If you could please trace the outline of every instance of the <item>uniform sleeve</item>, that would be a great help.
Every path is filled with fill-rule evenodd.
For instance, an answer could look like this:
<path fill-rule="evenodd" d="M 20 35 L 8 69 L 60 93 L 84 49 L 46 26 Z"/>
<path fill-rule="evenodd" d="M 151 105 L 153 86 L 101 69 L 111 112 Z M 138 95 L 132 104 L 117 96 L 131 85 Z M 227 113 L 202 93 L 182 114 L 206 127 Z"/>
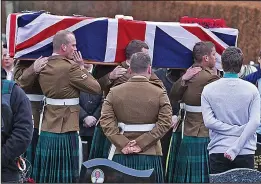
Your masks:
<path fill-rule="evenodd" d="M 31 142 L 33 134 L 33 124 L 32 119 L 31 104 L 29 100 L 21 88 L 17 86 L 14 86 L 13 91 L 11 97 L 11 105 L 13 112 L 13 125 L 11 135 L 6 141 L 6 142 L 2 147 L 2 156 L 1 160 L 4 167 L 6 165 L 11 161 L 12 161 L 17 157 L 24 153 L 28 147 Z"/>
<path fill-rule="evenodd" d="M 111 73 L 109 73 L 107 74 L 102 77 L 98 79 L 98 81 L 100 85 L 102 90 L 105 91 L 109 90 L 110 86 L 112 83 L 112 82 L 109 78 L 109 74 Z"/>
<path fill-rule="evenodd" d="M 118 126 L 118 125 L 115 114 L 114 113 L 112 102 L 113 95 L 111 90 L 104 101 L 102 108 L 100 122 L 100 124 L 102 128 L 104 133 L 108 138 L 111 142 L 113 144 L 118 148 L 121 150 L 128 144 L 130 140 L 128 138 L 121 134 L 120 133 Z"/>
<path fill-rule="evenodd" d="M 249 139 L 251 137 L 254 135 L 257 129 L 260 124 L 260 96 L 258 91 L 257 89 L 249 108 L 250 115 L 249 117 L 249 121 L 248 121 L 244 130 L 240 136 L 234 143 L 226 152 L 229 156 L 230 155 L 232 160 L 236 159 L 235 158 L 240 152 L 244 146 L 245 144 Z"/>
<path fill-rule="evenodd" d="M 137 145 L 143 150 L 141 151 L 145 151 L 148 149 L 154 144 L 162 137 L 164 136 L 166 132 L 170 129 L 171 125 L 172 117 L 172 109 L 170 104 L 169 99 L 166 92 L 164 91 L 159 98 L 160 110 L 159 108 L 158 120 L 156 123 L 155 127 L 150 131 L 143 134 L 136 139 Z"/>
<path fill-rule="evenodd" d="M 178 102 L 182 99 L 183 95 L 185 92 L 187 88 L 187 85 L 184 85 L 184 86 L 181 84 L 182 78 L 179 79 L 174 83 L 172 87 L 169 96 L 170 94 L 170 100 L 173 102 Z"/>
<path fill-rule="evenodd" d="M 14 76 L 15 83 L 16 81 L 22 89 L 27 90 L 31 90 L 32 87 L 35 81 L 38 80 L 38 74 L 35 73 L 34 68 L 34 64 L 27 68 L 21 65 L 20 62 L 16 65 L 15 69 Z"/>
<path fill-rule="evenodd" d="M 98 82 L 93 77 L 86 69 L 81 70 L 78 64 L 73 64 L 69 72 L 69 76 L 70 84 L 81 91 L 93 94 L 100 94 L 101 92 L 101 88 Z"/>

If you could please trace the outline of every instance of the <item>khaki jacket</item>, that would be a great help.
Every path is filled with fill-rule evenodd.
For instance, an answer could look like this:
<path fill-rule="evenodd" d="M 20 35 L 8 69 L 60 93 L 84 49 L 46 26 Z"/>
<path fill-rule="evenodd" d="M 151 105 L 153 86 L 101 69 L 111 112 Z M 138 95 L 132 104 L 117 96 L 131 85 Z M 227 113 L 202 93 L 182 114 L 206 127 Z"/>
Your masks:
<path fill-rule="evenodd" d="M 104 96 L 106 97 L 109 92 L 110 88 L 126 82 L 131 78 L 131 76 L 128 72 L 123 75 L 124 76 L 117 78 L 119 79 L 114 80 L 110 80 L 109 77 L 109 73 L 99 79 L 98 78 L 99 85 L 100 83 L 101 88 L 104 92 Z M 161 80 L 156 76 L 154 72 L 152 72 L 150 79 L 149 79 L 151 83 L 157 84 L 161 86 L 161 87 L 165 89 L 165 87 Z M 126 62 L 126 60 L 119 65 L 126 69 L 130 68 L 129 67 Z"/>
<path fill-rule="evenodd" d="M 181 84 L 181 78 L 173 84 L 170 94 L 170 100 L 172 100 L 176 102 L 179 102 L 184 103 L 191 106 L 201 106 L 201 95 L 204 87 L 208 84 L 219 79 L 220 78 L 216 75 L 212 75 L 212 70 L 202 67 L 202 71 L 189 81 L 183 86 Z M 184 135 L 188 136 L 207 137 L 209 136 L 208 130 L 205 126 L 203 120 L 202 113 L 194 112 L 186 112 L 186 116 L 184 124 Z M 194 65 L 192 66 L 196 66 L 198 65 Z"/>
<path fill-rule="evenodd" d="M 101 113 L 100 124 L 105 134 L 108 138 L 116 147 L 116 154 L 121 154 L 121 150 L 126 146 L 129 141 L 136 140 L 138 145 L 141 147 L 142 151 L 140 154 L 153 155 L 162 155 L 162 151 L 160 141 L 159 141 L 170 128 L 172 115 L 172 109 L 166 91 L 159 85 L 150 83 L 147 78 L 140 76 L 130 78 L 126 83 L 112 88 L 104 102 Z M 123 135 L 119 133 L 118 122 L 122 122 L 126 124 L 157 124 L 150 132 L 125 132 Z"/>
<path fill-rule="evenodd" d="M 34 72 L 34 64 L 28 61 L 18 61 L 18 62 L 15 67 L 14 72 L 14 79 L 17 84 L 24 90 L 26 94 L 34 94 L 41 95 L 43 94 L 39 83 L 38 80 L 39 75 Z M 40 112 L 42 108 L 41 102 L 31 102 L 32 112 L 34 120 L 34 128 L 39 128 Z"/>
<path fill-rule="evenodd" d="M 49 57 L 47 65 L 39 74 L 39 82 L 42 89 L 44 95 L 49 98 L 58 99 L 62 99 L 79 98 L 81 91 L 93 94 L 101 94 L 101 89 L 99 84 L 86 69 L 81 70 L 78 64 L 62 56 L 57 55 Z M 80 106 L 78 105 L 68 106 L 46 105 L 45 108 L 43 121 L 41 130 L 56 133 L 63 133 L 71 131 L 79 131 L 79 118 Z"/>

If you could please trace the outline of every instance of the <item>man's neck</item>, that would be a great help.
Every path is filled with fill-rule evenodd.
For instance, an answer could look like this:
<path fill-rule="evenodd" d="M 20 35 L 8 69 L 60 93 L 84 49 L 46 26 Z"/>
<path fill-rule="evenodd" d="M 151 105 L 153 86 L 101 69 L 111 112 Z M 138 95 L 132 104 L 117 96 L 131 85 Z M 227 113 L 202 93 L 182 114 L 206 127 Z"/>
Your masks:
<path fill-rule="evenodd" d="M 6 66 L 4 67 L 7 72 L 9 72 L 13 70 L 13 65 L 9 66 Z"/>
<path fill-rule="evenodd" d="M 149 79 L 150 77 L 150 75 L 148 74 L 142 73 L 140 74 L 134 73 L 133 72 L 132 77 L 137 78 L 145 78 Z"/>

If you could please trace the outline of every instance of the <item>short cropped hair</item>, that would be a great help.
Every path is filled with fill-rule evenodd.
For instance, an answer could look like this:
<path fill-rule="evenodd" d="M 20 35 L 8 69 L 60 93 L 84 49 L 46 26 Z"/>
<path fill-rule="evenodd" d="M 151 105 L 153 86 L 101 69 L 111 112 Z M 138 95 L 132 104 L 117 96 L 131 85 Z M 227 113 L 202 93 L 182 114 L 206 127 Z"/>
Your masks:
<path fill-rule="evenodd" d="M 207 41 L 208 42 L 200 42 L 196 43 L 194 47 L 193 48 L 193 58 L 195 63 L 200 63 L 202 62 L 202 58 L 204 55 L 208 55 L 208 57 L 211 53 L 213 47 L 214 49 L 215 45 L 211 42 Z"/>
<path fill-rule="evenodd" d="M 130 68 L 133 73 L 137 73 L 137 74 L 141 73 L 146 72 L 148 68 L 151 64 L 151 60 L 150 56 L 146 53 L 140 52 L 133 54 L 130 61 Z"/>
<path fill-rule="evenodd" d="M 142 48 L 149 49 L 148 45 L 144 42 L 140 40 L 132 40 L 127 46 L 125 50 L 125 54 L 126 58 L 127 59 L 129 60 L 134 53 L 141 52 L 142 50 Z"/>
<path fill-rule="evenodd" d="M 222 53 L 221 58 L 223 68 L 224 72 L 239 73 L 241 69 L 243 62 L 243 56 L 242 51 L 235 47 L 231 46 L 230 46 Z"/>
<path fill-rule="evenodd" d="M 58 50 L 59 50 L 62 44 L 63 44 L 67 45 L 69 42 L 68 37 L 66 37 L 70 34 L 74 35 L 75 34 L 67 30 L 61 30 L 59 31 L 55 34 L 55 35 L 53 39 L 53 50 L 57 51 Z"/>

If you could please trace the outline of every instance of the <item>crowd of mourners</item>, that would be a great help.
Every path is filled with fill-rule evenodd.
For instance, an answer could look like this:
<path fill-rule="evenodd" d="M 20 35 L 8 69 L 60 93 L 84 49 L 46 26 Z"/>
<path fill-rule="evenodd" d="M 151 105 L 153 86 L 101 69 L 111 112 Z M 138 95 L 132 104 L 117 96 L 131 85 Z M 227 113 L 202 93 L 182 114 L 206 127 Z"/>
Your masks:
<path fill-rule="evenodd" d="M 117 66 L 86 64 L 77 48 L 77 43 L 74 34 L 66 30 L 61 30 L 53 38 L 53 54 L 49 57 L 41 57 L 33 61 L 9 58 L 5 43 L 2 43 L 2 67 L 1 74 L 2 84 L 1 164 L 1 182 L 21 182 L 28 178 L 38 183 L 75 183 L 79 181 L 81 166 L 83 162 L 96 158 L 106 158 L 128 167 L 139 170 L 154 169 L 157 183 L 208 183 L 210 174 L 221 173 L 236 168 L 254 168 L 254 157 L 258 142 L 261 142 L 260 102 L 261 88 L 261 50 L 255 65 L 244 65 L 244 54 L 240 48 L 231 46 L 225 49 L 221 55 L 222 71 L 216 70 L 216 49 L 213 43 L 204 41 L 196 43 L 192 52 L 193 65 L 189 69 L 152 68 L 151 58 L 148 53 L 149 47 L 145 42 L 138 40 L 132 40 L 125 48 L 126 60 Z"/>

